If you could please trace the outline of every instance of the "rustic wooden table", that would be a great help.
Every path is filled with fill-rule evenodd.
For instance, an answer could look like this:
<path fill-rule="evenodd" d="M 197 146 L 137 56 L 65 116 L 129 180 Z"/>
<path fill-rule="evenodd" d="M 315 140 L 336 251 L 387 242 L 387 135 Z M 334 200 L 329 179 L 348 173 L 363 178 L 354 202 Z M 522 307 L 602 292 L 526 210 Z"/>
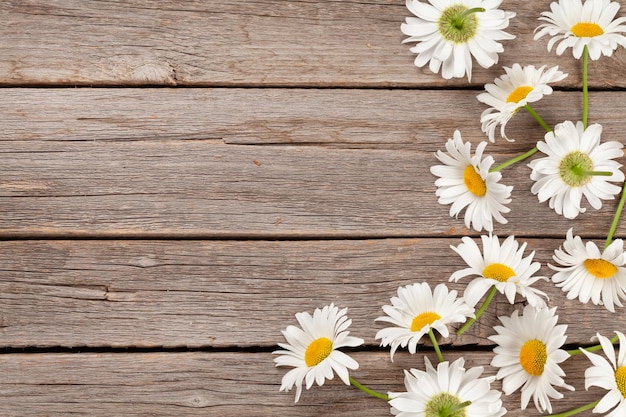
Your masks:
<path fill-rule="evenodd" d="M 399 286 L 420 281 L 445 282 L 464 262 L 448 248 L 465 235 L 479 236 L 437 204 L 431 166 L 437 162 L 433 155 L 457 129 L 475 144 L 485 139 L 478 122 L 483 108 L 475 96 L 513 63 L 558 66 L 570 76 L 557 84 L 555 93 L 535 106 L 549 124 L 579 119 L 581 70 L 569 51 L 560 57 L 546 51 L 546 40 L 532 41 L 540 11 L 549 10 L 549 1 L 505 0 L 502 9 L 518 12 L 508 31 L 518 38 L 507 42 L 499 64 L 489 70 L 475 69 L 471 84 L 465 79 L 449 81 L 416 66 L 399 26 L 409 14 L 402 0 L 114 1 L 76 0 L 0 1 L 0 115 L 0 376 L 0 416 L 379 416 L 390 415 L 388 404 L 333 380 L 305 392 L 294 406 L 294 394 L 278 392 L 284 369 L 274 367 L 272 352 L 283 339 L 280 331 L 295 321 L 294 314 L 332 303 L 349 308 L 353 335 L 365 338 L 366 345 L 350 352 L 361 364 L 354 377 L 379 391 L 403 391 L 402 370 L 420 365 L 423 355 L 435 358 L 428 344 L 414 357 L 401 350 L 392 364 L 373 336 L 382 326 L 373 322 Z M 535 200 L 526 164 L 518 164 L 504 171 L 504 183 L 515 186 L 507 225 L 496 225 L 495 233 L 524 239 L 542 265 L 542 275 L 552 275 L 546 265 L 570 226 L 587 240 L 605 238 L 616 204 L 615 200 L 570 222 Z M 626 52 L 621 49 L 611 57 L 590 63 L 591 121 L 604 125 L 603 138 L 626 141 Z M 624 308 L 612 315 L 602 308 L 568 300 L 553 284 L 542 283 L 563 323 L 569 324 L 567 346 L 585 345 L 596 332 L 626 331 Z M 467 334 L 442 340 L 446 358 L 465 356 L 469 366 L 484 365 L 492 376 L 490 336 L 499 316 L 517 309 L 501 298 Z M 529 115 L 520 113 L 508 128 L 519 140 L 487 147 L 499 162 L 531 148 L 544 134 Z M 566 379 L 578 390 L 553 403 L 554 411 L 564 411 L 600 398 L 602 390 L 584 391 L 583 371 L 590 363 L 580 358 L 565 362 Z M 510 417 L 539 415 L 533 407 L 522 413 L 519 393 L 505 398 Z M 626 222 L 621 222 L 616 237 L 626 236 Z"/>

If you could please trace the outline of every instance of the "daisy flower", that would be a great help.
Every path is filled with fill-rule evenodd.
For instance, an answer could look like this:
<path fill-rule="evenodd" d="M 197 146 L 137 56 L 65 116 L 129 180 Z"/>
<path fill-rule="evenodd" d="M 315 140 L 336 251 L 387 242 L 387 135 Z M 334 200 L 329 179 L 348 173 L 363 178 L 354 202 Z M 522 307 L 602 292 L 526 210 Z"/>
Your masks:
<path fill-rule="evenodd" d="M 540 262 L 532 262 L 534 255 L 534 251 L 524 258 L 525 242 L 520 246 L 513 236 L 509 236 L 500 244 L 498 236 L 481 236 L 483 252 L 470 237 L 462 237 L 462 243 L 458 247 L 450 246 L 454 251 L 462 257 L 469 267 L 455 272 L 451 275 L 450 280 L 456 282 L 465 277 L 472 276 L 476 277 L 467 285 L 463 297 L 470 306 L 475 306 L 487 291 L 494 286 L 501 293 L 505 295 L 512 305 L 515 300 L 515 295 L 519 294 L 527 300 L 530 305 L 536 308 L 543 308 L 547 305 L 542 297 L 548 298 L 544 292 L 532 287 L 533 284 L 539 280 L 548 280 L 544 277 L 533 276 L 540 268 Z"/>
<path fill-rule="evenodd" d="M 326 379 L 332 379 L 335 371 L 346 385 L 350 385 L 348 369 L 354 370 L 358 368 L 358 363 L 346 354 L 336 349 L 344 347 L 355 347 L 364 343 L 364 339 L 349 336 L 347 329 L 352 322 L 346 316 L 347 308 L 340 310 L 332 304 L 321 309 L 316 309 L 312 316 L 306 312 L 297 313 L 296 318 L 301 328 L 290 325 L 282 332 L 288 343 L 281 343 L 277 344 L 285 350 L 277 350 L 272 353 L 282 355 L 274 359 L 276 366 L 289 366 L 294 368 L 285 374 L 279 391 L 289 391 L 295 384 L 296 388 L 295 403 L 299 400 L 301 394 L 303 381 L 306 381 L 306 389 L 310 388 L 314 381 L 321 387 Z"/>
<path fill-rule="evenodd" d="M 601 209 L 602 200 L 612 199 L 622 188 L 609 182 L 624 182 L 624 174 L 619 170 L 621 164 L 612 160 L 623 156 L 622 143 L 615 141 L 600 143 L 602 126 L 598 124 L 589 125 L 585 130 L 582 122 L 566 121 L 557 125 L 553 132 L 546 133 L 544 140 L 537 143 L 537 148 L 547 156 L 530 161 L 529 166 L 532 170 L 531 179 L 535 181 L 531 189 L 532 193 L 538 196 L 540 203 L 549 200 L 549 207 L 570 220 L 577 217 L 579 213 L 584 213 L 586 209 L 580 206 L 583 195 L 594 209 Z"/>
<path fill-rule="evenodd" d="M 481 157 L 488 142 L 482 142 L 478 145 L 474 156 L 471 155 L 471 143 L 463 141 L 460 133 L 457 129 L 451 139 L 447 141 L 446 146 L 447 154 L 439 150 L 436 154 L 437 159 L 444 164 L 431 167 L 431 173 L 440 178 L 434 183 L 437 187 L 436 194 L 440 204 L 451 204 L 450 211 L 450 216 L 457 216 L 465 207 L 465 225 L 469 228 L 473 226 L 475 230 L 480 232 L 483 228 L 488 231 L 493 231 L 493 219 L 500 223 L 508 223 L 502 214 L 511 211 L 506 205 L 511 201 L 510 196 L 513 187 L 500 184 L 501 172 L 488 172 L 495 160 L 490 156 Z"/>
<path fill-rule="evenodd" d="M 447 362 L 438 363 L 436 370 L 429 360 L 425 357 L 425 371 L 414 369 L 405 372 L 405 377 L 404 381 L 407 392 L 397 393 L 390 393 L 391 413 L 399 417 L 413 417 L 420 416 L 425 417 L 438 416 L 457 407 L 458 411 L 448 415 L 453 416 L 476 417 L 499 417 L 506 414 L 506 410 L 502 405 L 501 392 L 490 389 L 495 377 L 480 377 L 483 371 L 483 367 L 473 367 L 468 370 L 464 369 L 464 359 L 460 358 L 451 363 Z"/>
<path fill-rule="evenodd" d="M 539 20 L 547 22 L 538 26 L 534 39 L 536 40 L 546 35 L 553 37 L 549 40 L 547 47 L 549 52 L 557 42 L 556 55 L 561 55 L 568 47 L 572 47 L 573 56 L 578 60 L 581 56 L 586 45 L 589 51 L 589 57 L 593 60 L 599 59 L 601 55 L 610 56 L 618 46 L 626 46 L 626 37 L 620 33 L 626 32 L 626 18 L 622 17 L 613 20 L 620 8 L 620 4 L 609 0 L 586 0 L 583 5 L 581 0 L 562 0 L 550 4 L 551 12 L 542 12 Z"/>
<path fill-rule="evenodd" d="M 503 52 L 503 46 L 497 41 L 512 39 L 516 37 L 503 31 L 509 25 L 509 21 L 516 13 L 502 11 L 497 8 L 503 0 L 429 0 L 425 2 L 414 0 L 406 0 L 406 7 L 415 17 L 407 17 L 406 22 L 401 25 L 402 32 L 408 36 L 403 42 L 418 42 L 410 51 L 417 54 L 414 62 L 417 67 L 422 67 L 429 63 L 429 68 L 434 74 L 440 71 L 444 79 L 458 78 L 466 75 L 471 82 L 472 57 L 484 68 L 488 68 L 498 62 L 498 53 Z"/>
<path fill-rule="evenodd" d="M 525 410 L 532 395 L 537 411 L 552 413 L 550 398 L 559 399 L 564 396 L 556 390 L 555 386 L 571 390 L 575 389 L 565 383 L 562 377 L 566 375 L 558 364 L 566 360 L 571 355 L 561 348 L 566 339 L 565 332 L 568 325 L 557 325 L 558 316 L 555 315 L 556 307 L 549 309 L 545 308 L 538 310 L 530 306 L 526 306 L 521 317 L 516 310 L 510 317 L 498 317 L 503 325 L 493 327 L 497 334 L 487 338 L 498 344 L 494 349 L 495 355 L 491 361 L 491 365 L 499 368 L 496 378 L 502 380 L 502 387 L 505 394 L 509 395 L 521 387 L 521 408 Z"/>
<path fill-rule="evenodd" d="M 382 321 L 390 323 L 396 326 L 383 329 L 377 332 L 375 339 L 381 339 L 381 346 L 391 346 L 391 360 L 398 347 L 408 347 L 409 352 L 414 354 L 420 339 L 432 329 L 437 330 L 444 338 L 449 336 L 447 324 L 465 322 L 467 317 L 474 317 L 473 309 L 465 303 L 463 299 L 457 298 L 457 292 L 453 290 L 449 291 L 445 284 L 440 284 L 436 286 L 433 293 L 427 281 L 398 288 L 397 292 L 398 296 L 391 298 L 391 305 L 386 305 L 381 308 L 387 316 L 378 317 L 375 321 Z"/>
<path fill-rule="evenodd" d="M 608 247 L 602 251 L 591 240 L 585 244 L 579 236 L 574 237 L 571 227 L 567 233 L 563 248 L 556 249 L 553 258 L 558 266 L 547 264 L 552 270 L 557 271 L 552 277 L 552 281 L 560 288 L 567 293 L 567 299 L 573 299 L 578 298 L 583 304 L 591 301 L 596 305 L 603 305 L 611 312 L 615 312 L 615 305 L 622 307 L 621 300 L 626 300 L 626 256 L 622 239 L 616 239 Z"/>
<path fill-rule="evenodd" d="M 585 371 L 585 388 L 587 389 L 592 386 L 596 386 L 608 390 L 608 392 L 595 407 L 592 411 L 594 413 L 607 413 L 611 408 L 616 407 L 605 417 L 621 417 L 626 415 L 626 338 L 623 333 L 616 331 L 620 345 L 618 357 L 616 358 L 614 346 L 609 339 L 597 333 L 597 337 L 608 360 L 601 356 L 587 351 L 583 348 L 580 349 L 591 361 L 593 365 Z"/>
<path fill-rule="evenodd" d="M 506 136 L 505 130 L 506 124 L 518 111 L 529 103 L 537 102 L 545 95 L 550 95 L 553 90 L 548 84 L 563 80 L 568 75 L 558 70 L 558 65 L 545 71 L 545 65 L 537 69 L 532 65 L 522 67 L 516 63 L 511 68 L 504 67 L 506 74 L 496 79 L 494 84 L 485 84 L 486 92 L 478 95 L 477 100 L 491 107 L 481 114 L 482 131 L 487 133 L 490 141 L 495 143 L 495 130 L 497 125 L 501 125 L 500 134 L 505 140 L 513 141 Z"/>

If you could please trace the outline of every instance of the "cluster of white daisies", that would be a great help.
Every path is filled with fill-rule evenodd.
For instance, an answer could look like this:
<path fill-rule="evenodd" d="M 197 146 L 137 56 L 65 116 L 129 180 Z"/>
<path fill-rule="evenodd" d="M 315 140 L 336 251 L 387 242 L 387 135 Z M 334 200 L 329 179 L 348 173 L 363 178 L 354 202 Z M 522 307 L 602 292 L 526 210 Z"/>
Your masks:
<path fill-rule="evenodd" d="M 608 391 L 602 398 L 590 404 L 558 415 L 563 417 L 587 410 L 613 417 L 626 416 L 626 336 L 618 330 L 612 340 L 597 333 L 598 346 L 564 351 L 567 326 L 557 323 L 556 307 L 548 308 L 546 294 L 533 286 L 537 281 L 550 281 L 548 277 L 536 276 L 541 264 L 533 261 L 534 253 L 524 254 L 527 245 L 510 236 L 503 240 L 492 234 L 494 222 L 505 223 L 513 187 L 501 184 L 501 169 L 539 152 L 544 155 L 530 161 L 532 192 L 557 213 L 571 220 L 584 212 L 583 195 L 591 207 L 599 210 L 603 200 L 612 199 L 621 192 L 625 178 L 616 159 L 624 156 L 620 141 L 601 141 L 602 125 L 587 123 L 587 60 L 611 55 L 618 47 L 626 47 L 626 17 L 615 18 L 621 4 L 606 0 L 558 0 L 539 18 L 543 23 L 536 29 L 535 40 L 550 35 L 547 48 L 560 55 L 571 46 L 574 57 L 583 63 L 583 120 L 563 122 L 551 129 L 529 105 L 552 93 L 550 85 L 568 76 L 557 68 L 514 65 L 478 96 L 478 100 L 490 107 L 481 115 L 481 125 L 490 142 L 495 142 L 496 130 L 500 125 L 500 136 L 509 141 L 504 127 L 519 110 L 526 109 L 546 131 L 544 139 L 522 156 L 494 167 L 494 158 L 483 155 L 488 142 L 480 142 L 474 153 L 457 130 L 436 155 L 441 165 L 432 166 L 439 204 L 450 205 L 451 217 L 464 212 L 465 225 L 479 232 L 486 230 L 490 234 L 480 236 L 481 247 L 470 237 L 462 237 L 460 245 L 451 247 L 468 265 L 450 276 L 451 283 L 471 276 L 462 297 L 442 283 L 433 288 L 426 282 L 400 287 L 377 321 L 392 324 L 377 333 L 375 338 L 390 348 L 391 360 L 398 348 L 407 348 L 413 355 L 424 336 L 430 337 L 439 361 L 435 367 L 426 357 L 424 370 L 405 371 L 405 392 L 378 393 L 360 384 L 348 373 L 360 365 L 340 348 L 361 346 L 365 340 L 349 335 L 347 311 L 331 304 L 313 312 L 295 314 L 300 327 L 289 325 L 283 333 L 287 343 L 279 343 L 275 365 L 293 367 L 283 377 L 280 391 L 295 388 L 297 402 L 304 386 L 321 385 L 336 374 L 346 385 L 353 385 L 371 395 L 389 401 L 392 414 L 402 417 L 498 417 L 505 414 L 500 392 L 490 387 L 495 380 L 501 380 L 504 395 L 521 390 L 521 408 L 525 410 L 531 399 L 538 411 L 552 413 L 551 399 L 563 398 L 561 391 L 575 389 L 564 381 L 565 374 L 559 365 L 573 355 L 584 354 L 593 364 L 585 372 L 585 387 L 597 386 Z M 515 14 L 497 9 L 503 0 L 407 0 L 407 7 L 412 14 L 401 27 L 407 42 L 417 42 L 410 50 L 417 54 L 415 63 L 447 78 L 471 76 L 473 60 L 486 69 L 497 63 L 503 48 L 499 41 L 515 38 L 504 31 Z M 621 208 L 615 218 L 604 249 L 583 240 L 569 229 L 562 247 L 554 252 L 551 281 L 567 293 L 567 298 L 600 305 L 612 312 L 626 300 L 626 259 L 622 239 L 611 240 Z M 450 325 L 462 324 L 456 334 L 461 334 L 479 319 L 496 293 L 502 293 L 512 305 L 518 295 L 528 303 L 523 310 L 501 318 L 489 339 L 496 345 L 491 365 L 499 369 L 495 377 L 482 377 L 483 367 L 466 368 L 462 358 L 451 363 L 443 359 L 434 331 L 448 338 Z M 616 358 L 614 344 L 618 341 L 620 348 Z M 591 353 L 601 349 L 606 357 Z"/>

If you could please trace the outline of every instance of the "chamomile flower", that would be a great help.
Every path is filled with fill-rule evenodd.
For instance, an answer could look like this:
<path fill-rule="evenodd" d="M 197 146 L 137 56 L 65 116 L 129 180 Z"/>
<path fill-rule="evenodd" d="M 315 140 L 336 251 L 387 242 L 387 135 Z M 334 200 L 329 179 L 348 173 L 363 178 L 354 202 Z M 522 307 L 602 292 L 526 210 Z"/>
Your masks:
<path fill-rule="evenodd" d="M 621 4 L 608 0 L 587 0 L 583 3 L 579 0 L 561 0 L 550 4 L 551 11 L 541 13 L 540 20 L 547 22 L 539 26 L 535 35 L 535 40 L 547 35 L 552 37 L 548 42 L 547 48 L 550 51 L 554 45 L 558 43 L 556 50 L 557 55 L 561 55 L 568 47 L 572 47 L 573 56 L 578 60 L 581 56 L 586 45 L 589 51 L 589 57 L 593 60 L 599 59 L 601 55 L 610 56 L 618 46 L 626 46 L 626 37 L 620 33 L 626 32 L 626 17 L 615 18 Z"/>
<path fill-rule="evenodd" d="M 606 413 L 612 408 L 614 409 L 604 416 L 607 417 L 621 417 L 626 415 L 626 338 L 623 333 L 616 331 L 619 341 L 619 353 L 616 359 L 614 346 L 609 339 L 597 333 L 597 337 L 608 360 L 597 354 L 588 352 L 583 348 L 580 349 L 591 361 L 593 366 L 585 370 L 585 388 L 587 389 L 592 386 L 596 386 L 608 390 L 608 392 L 595 407 L 592 411 L 594 413 Z"/>
<path fill-rule="evenodd" d="M 363 339 L 350 336 L 347 330 L 352 321 L 346 317 L 347 308 L 340 310 L 332 304 L 315 310 L 312 316 L 306 312 L 297 313 L 296 318 L 301 328 L 290 325 L 282 332 L 288 343 L 278 343 L 285 350 L 279 350 L 272 352 L 281 356 L 274 359 L 276 366 L 289 366 L 294 368 L 287 372 L 282 379 L 280 391 L 289 391 L 295 384 L 296 388 L 295 402 L 299 400 L 301 394 L 303 381 L 306 381 L 306 389 L 310 388 L 314 382 L 321 386 L 326 379 L 332 379 L 335 371 L 346 385 L 350 385 L 348 369 L 354 370 L 358 368 L 358 363 L 348 355 L 337 349 L 344 347 L 355 347 L 364 343 Z"/>
<path fill-rule="evenodd" d="M 398 297 L 391 297 L 391 305 L 386 305 L 381 308 L 387 316 L 380 317 L 375 320 L 391 323 L 395 326 L 383 329 L 377 332 L 375 339 L 381 339 L 381 346 L 391 346 L 390 352 L 392 360 L 394 354 L 398 347 L 407 347 L 410 353 L 415 354 L 419 340 L 432 329 L 437 330 L 444 338 L 449 336 L 448 324 L 465 322 L 468 317 L 474 317 L 473 308 L 469 307 L 461 298 L 457 298 L 457 292 L 453 290 L 449 291 L 445 284 L 438 284 L 432 293 L 428 282 L 423 282 L 397 288 Z"/>
<path fill-rule="evenodd" d="M 558 70 L 558 66 L 545 70 L 545 65 L 537 69 L 532 65 L 522 67 L 516 63 L 510 68 L 504 66 L 505 74 L 496 79 L 493 84 L 485 84 L 486 92 L 478 95 L 477 100 L 491 107 L 481 114 L 482 131 L 487 133 L 490 141 L 495 143 L 495 130 L 497 125 L 501 125 L 500 135 L 507 140 L 512 141 L 505 133 L 506 124 L 518 111 L 529 103 L 537 102 L 545 95 L 550 95 L 553 90 L 548 84 L 563 80 L 568 75 Z"/>
<path fill-rule="evenodd" d="M 558 318 L 555 314 L 556 308 L 538 310 L 529 305 L 524 308 L 522 316 L 519 316 L 517 310 L 509 317 L 505 316 L 499 318 L 503 325 L 493 327 L 497 334 L 487 337 L 498 345 L 494 349 L 495 355 L 491 361 L 491 365 L 499 368 L 496 378 L 502 380 L 502 387 L 505 394 L 509 395 L 521 387 L 521 408 L 525 410 L 532 396 L 536 410 L 552 412 L 550 398 L 559 399 L 564 396 L 554 387 L 575 390 L 572 386 L 565 384 L 563 378 L 565 374 L 559 365 L 569 357 L 569 353 L 561 348 L 566 339 L 565 332 L 568 325 L 557 325 Z"/>
<path fill-rule="evenodd" d="M 438 150 L 436 157 L 445 165 L 437 165 L 430 168 L 431 173 L 440 178 L 435 181 L 437 188 L 436 193 L 439 203 L 444 205 L 451 204 L 450 215 L 458 217 L 459 213 L 466 208 L 464 219 L 466 227 L 472 227 L 477 231 L 485 230 L 493 231 L 493 219 L 500 223 L 508 223 L 501 213 L 507 213 L 511 210 L 505 205 L 511 202 L 510 195 L 513 187 L 500 184 L 501 172 L 488 172 L 495 160 L 490 156 L 481 157 L 488 142 L 482 142 L 477 146 L 475 154 L 471 156 L 471 143 L 463 141 L 460 133 L 457 129 L 451 139 L 447 140 L 446 147 L 447 153 Z"/>
<path fill-rule="evenodd" d="M 418 54 L 414 62 L 417 67 L 422 67 L 429 63 L 429 68 L 434 74 L 440 71 L 444 79 L 467 77 L 471 82 L 472 58 L 476 59 L 477 63 L 484 68 L 488 68 L 498 62 L 498 54 L 503 52 L 503 46 L 497 41 L 515 38 L 502 30 L 509 26 L 509 21 L 516 14 L 497 9 L 503 0 L 429 0 L 425 2 L 414 0 L 406 0 L 406 7 L 415 17 L 407 17 L 406 22 L 401 25 L 402 32 L 408 36 L 403 42 L 418 42 L 410 51 Z"/>
<path fill-rule="evenodd" d="M 579 213 L 584 213 L 586 209 L 580 206 L 583 195 L 594 209 L 601 209 L 602 200 L 611 199 L 622 190 L 611 182 L 624 182 L 624 175 L 619 169 L 622 165 L 612 159 L 623 157 L 622 144 L 616 141 L 600 143 L 602 126 L 598 124 L 589 125 L 585 130 L 582 122 L 566 121 L 557 125 L 553 132 L 546 133 L 544 140 L 537 143 L 537 149 L 547 156 L 530 161 L 529 166 L 532 170 L 531 179 L 535 181 L 531 189 L 532 193 L 538 196 L 540 203 L 549 200 L 549 207 L 570 220 L 577 217 Z"/>
<path fill-rule="evenodd" d="M 524 258 L 526 243 L 519 244 L 514 236 L 509 236 L 500 244 L 498 236 L 493 235 L 481 235 L 483 253 L 471 237 L 463 237 L 462 242 L 458 247 L 450 246 L 454 251 L 460 255 L 469 267 L 455 272 L 451 275 L 450 280 L 456 282 L 465 277 L 472 276 L 476 277 L 467 285 L 463 297 L 470 306 L 475 306 L 487 291 L 494 286 L 501 293 L 505 295 L 512 305 L 515 300 L 515 295 L 519 294 L 527 300 L 530 305 L 536 308 L 542 308 L 547 305 L 542 297 L 548 298 L 544 292 L 532 287 L 538 280 L 547 280 L 547 278 L 533 275 L 540 269 L 540 262 L 532 262 L 534 255 L 534 251 Z"/>
<path fill-rule="evenodd" d="M 567 233 L 563 247 L 556 250 L 553 259 L 559 265 L 547 265 L 556 272 L 552 277 L 552 281 L 560 288 L 567 293 L 567 299 L 573 299 L 577 298 L 584 303 L 591 302 L 596 305 L 603 305 L 611 312 L 615 311 L 615 305 L 622 307 L 621 300 L 626 300 L 626 256 L 622 239 L 616 239 L 605 249 L 601 251 L 594 242 L 588 241 L 585 245 L 579 235 L 574 237 L 572 227 Z"/>
<path fill-rule="evenodd" d="M 390 393 L 391 413 L 399 417 L 438 417 L 458 406 L 458 411 L 447 415 L 451 416 L 476 417 L 499 417 L 506 414 L 506 409 L 502 406 L 501 392 L 490 389 L 495 377 L 480 377 L 483 371 L 483 367 L 474 367 L 466 370 L 464 366 L 464 359 L 460 358 L 453 362 L 441 362 L 434 368 L 429 360 L 425 358 L 425 371 L 414 369 L 405 372 L 405 377 L 404 381 L 407 392 L 395 393 Z"/>

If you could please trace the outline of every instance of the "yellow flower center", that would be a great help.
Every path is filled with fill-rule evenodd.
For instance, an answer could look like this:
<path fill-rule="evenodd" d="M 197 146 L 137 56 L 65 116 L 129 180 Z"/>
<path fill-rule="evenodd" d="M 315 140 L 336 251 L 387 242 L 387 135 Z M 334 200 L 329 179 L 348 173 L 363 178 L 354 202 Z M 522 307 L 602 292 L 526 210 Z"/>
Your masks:
<path fill-rule="evenodd" d="M 310 367 L 318 365 L 320 363 L 330 355 L 332 351 L 332 341 L 326 337 L 322 337 L 317 339 L 310 343 L 305 352 L 304 359 L 307 366 Z"/>
<path fill-rule="evenodd" d="M 493 263 L 485 267 L 482 273 L 484 277 L 496 280 L 500 282 L 507 282 L 509 278 L 516 275 L 514 271 L 509 267 L 503 264 L 497 263 Z"/>
<path fill-rule="evenodd" d="M 524 343 L 521 348 L 519 356 L 520 363 L 523 369 L 529 374 L 533 376 L 537 376 L 542 375 L 547 359 L 547 354 L 546 345 L 538 339 L 533 339 Z"/>
<path fill-rule="evenodd" d="M 518 87 L 510 93 L 506 99 L 506 103 L 512 102 L 517 103 L 525 98 L 533 89 L 533 87 L 529 86 L 521 86 L 519 87 Z"/>
<path fill-rule="evenodd" d="M 584 265 L 588 272 L 595 277 L 601 279 L 605 279 L 614 276 L 618 269 L 614 264 L 603 259 L 587 259 L 584 261 Z"/>
<path fill-rule="evenodd" d="M 620 392 L 625 399 L 626 397 L 626 366 L 621 366 L 619 367 L 618 367 L 615 373 L 615 378 L 617 386 Z"/>
<path fill-rule="evenodd" d="M 474 167 L 468 164 L 464 171 L 464 182 L 469 191 L 476 196 L 481 197 L 486 194 L 487 188 L 485 182 L 482 178 L 476 171 Z"/>
<path fill-rule="evenodd" d="M 419 314 L 413 318 L 410 330 L 414 332 L 420 331 L 424 326 L 432 324 L 435 321 L 441 319 L 441 316 L 434 312 L 424 312 Z"/>
<path fill-rule="evenodd" d="M 575 36 L 580 37 L 594 37 L 599 36 L 604 34 L 603 29 L 599 25 L 595 23 L 584 22 L 580 22 L 571 27 L 571 31 Z"/>

